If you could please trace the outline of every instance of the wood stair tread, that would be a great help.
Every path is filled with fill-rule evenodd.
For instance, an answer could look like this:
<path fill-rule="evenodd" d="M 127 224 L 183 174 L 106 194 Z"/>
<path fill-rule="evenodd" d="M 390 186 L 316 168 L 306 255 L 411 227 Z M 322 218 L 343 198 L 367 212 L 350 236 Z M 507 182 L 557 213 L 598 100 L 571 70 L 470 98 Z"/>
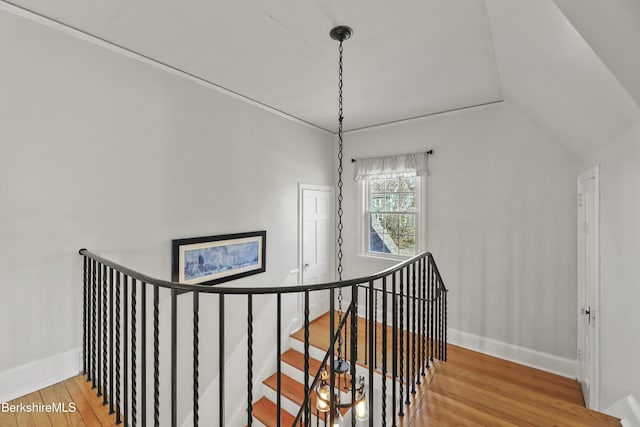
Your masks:
<path fill-rule="evenodd" d="M 294 349 L 290 349 L 282 355 L 281 360 L 291 366 L 303 372 L 304 372 L 304 354 L 301 353 Z M 309 360 L 309 373 L 311 377 L 314 377 L 320 368 L 321 362 L 315 359 L 310 357 Z M 351 375 L 346 375 L 346 384 L 350 384 L 351 379 Z M 348 392 L 348 386 L 343 387 L 343 392 Z M 338 382 L 336 378 L 336 383 Z"/>
<path fill-rule="evenodd" d="M 302 384 L 290 377 L 282 373 L 281 378 L 281 391 L 282 395 L 291 401 L 300 406 L 303 404 L 305 395 L 304 384 Z M 277 374 L 274 374 L 262 382 L 268 387 L 277 392 Z M 312 414 L 317 416 L 318 412 L 316 406 L 316 401 L 317 399 L 315 391 L 311 391 L 311 410 Z M 347 407 L 340 410 L 343 415 L 348 411 Z"/>
<path fill-rule="evenodd" d="M 317 318 L 310 323 L 310 329 L 309 344 L 314 347 L 324 352 L 329 351 L 329 341 L 326 333 L 329 329 L 329 312 Z M 377 375 L 382 375 L 382 323 L 376 321 L 377 339 L 376 365 L 374 371 Z M 393 331 L 392 327 L 387 325 L 387 371 L 386 375 L 388 379 L 394 379 L 391 371 L 392 361 L 392 354 L 391 347 Z M 365 336 L 363 331 L 368 328 L 368 319 L 358 316 L 358 342 L 364 341 Z M 368 365 L 366 361 L 364 346 L 358 344 L 358 356 L 356 362 L 358 366 L 368 369 Z M 304 343 L 304 328 L 301 328 L 291 334 L 290 337 L 300 342 Z M 404 355 L 407 351 L 411 351 L 409 344 L 405 341 L 400 353 Z M 346 341 L 346 355 L 350 355 L 350 334 Z M 425 372 L 434 373 L 429 362 L 429 367 L 425 368 Z M 351 329 L 348 321 L 346 326 L 347 332 Z M 337 312 L 335 312 L 337 327 L 338 321 Z M 410 333 L 411 337 L 415 337 L 414 333 Z M 309 370 L 314 374 L 318 371 Z M 425 340 L 429 343 L 429 337 Z M 404 378 L 403 383 L 407 384 Z M 403 363 L 407 360 L 403 358 Z"/>
<path fill-rule="evenodd" d="M 304 372 L 304 354 L 301 353 L 293 349 L 290 349 L 283 353 L 281 357 L 282 362 L 286 363 L 291 366 L 303 372 Z M 321 362 L 316 359 L 309 357 L 309 372 L 312 376 L 316 374 L 320 368 Z"/>
<path fill-rule="evenodd" d="M 263 424 L 268 427 L 277 427 L 277 405 L 272 402 L 267 397 L 263 397 L 253 404 L 253 416 Z M 281 416 L 281 423 L 284 425 L 293 425 L 295 417 L 285 410 L 281 408 L 280 412 Z"/>

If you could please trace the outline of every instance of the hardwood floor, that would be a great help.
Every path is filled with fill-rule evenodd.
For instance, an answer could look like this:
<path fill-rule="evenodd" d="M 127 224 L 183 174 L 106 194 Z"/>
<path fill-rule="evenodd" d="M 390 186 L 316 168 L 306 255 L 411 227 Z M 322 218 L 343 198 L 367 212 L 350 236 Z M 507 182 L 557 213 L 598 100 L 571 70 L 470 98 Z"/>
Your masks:
<path fill-rule="evenodd" d="M 476 426 L 620 426 L 620 421 L 616 418 L 590 410 L 584 407 L 580 386 L 577 381 L 451 345 L 448 352 L 448 362 L 439 364 L 439 370 L 420 403 L 415 415 L 409 425 L 414 426 L 463 425 Z"/>
<path fill-rule="evenodd" d="M 5 412 L 0 410 L 0 427 L 30 427 L 87 426 L 103 427 L 115 425 L 115 415 L 108 415 L 108 406 L 102 406 L 102 398 L 96 398 L 96 389 L 91 389 L 91 384 L 87 383 L 84 376 L 80 375 L 27 395 L 9 402 L 9 405 L 27 405 L 40 410 L 29 412 L 24 411 Z M 57 407 L 55 411 L 46 412 L 44 406 L 51 404 L 58 405 L 62 403 L 63 407 Z"/>

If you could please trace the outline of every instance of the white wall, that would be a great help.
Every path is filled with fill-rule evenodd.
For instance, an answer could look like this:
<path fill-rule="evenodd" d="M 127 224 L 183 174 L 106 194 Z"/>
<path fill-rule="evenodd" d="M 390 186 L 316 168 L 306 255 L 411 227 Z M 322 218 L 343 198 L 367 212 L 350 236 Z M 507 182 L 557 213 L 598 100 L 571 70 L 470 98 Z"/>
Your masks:
<path fill-rule="evenodd" d="M 640 371 L 637 366 L 640 355 L 640 337 L 637 316 L 640 296 L 640 120 L 638 124 L 617 137 L 585 163 L 585 168 L 600 163 L 601 239 L 601 279 L 600 302 L 600 371 L 601 375 L 600 406 L 605 408 L 631 393 L 640 398 Z"/>
<path fill-rule="evenodd" d="M 427 213 L 427 249 L 432 252 L 449 289 L 449 326 L 459 331 L 571 360 L 576 357 L 576 211 L 574 206 L 577 165 L 569 154 L 508 104 L 499 104 L 494 106 L 441 115 L 396 125 L 348 133 L 345 137 L 345 159 L 435 149 L 430 161 L 430 175 L 426 181 Z M 356 232 L 356 185 L 352 179 L 353 165 L 347 161 L 345 168 L 345 232 L 346 246 L 345 273 L 350 276 L 372 273 L 392 263 L 359 257 L 354 239 Z"/>
<path fill-rule="evenodd" d="M 246 279 L 247 283 L 281 283 L 297 263 L 297 182 L 333 185 L 333 136 L 278 116 L 175 75 L 31 21 L 0 10 L 0 198 L 2 205 L 0 230 L 0 372 L 81 346 L 81 257 L 76 253 L 81 246 L 148 274 L 165 279 L 170 278 L 170 242 L 172 238 L 267 229 L 267 273 Z M 230 341 L 241 338 L 229 333 Z"/>

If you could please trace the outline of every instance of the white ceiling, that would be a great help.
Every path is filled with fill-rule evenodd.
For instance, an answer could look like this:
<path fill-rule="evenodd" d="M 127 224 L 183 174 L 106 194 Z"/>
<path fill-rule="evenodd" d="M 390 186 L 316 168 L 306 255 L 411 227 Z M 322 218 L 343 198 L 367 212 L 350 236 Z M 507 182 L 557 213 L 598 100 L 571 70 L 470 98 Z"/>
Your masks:
<path fill-rule="evenodd" d="M 502 98 L 485 3 L 481 0 L 405 0 L 398 2 L 383 0 L 190 0 L 186 1 L 166 0 L 16 0 L 15 4 L 165 63 L 322 128 L 335 131 L 337 124 L 337 42 L 329 38 L 328 32 L 334 25 L 346 24 L 354 28 L 354 36 L 344 44 L 345 81 L 344 85 L 345 131 L 474 105 L 498 101 Z"/>
<path fill-rule="evenodd" d="M 640 0 L 617 0 L 613 1 L 591 0 L 554 0 L 557 5 L 607 66 L 634 99 L 640 106 Z"/>
<path fill-rule="evenodd" d="M 505 99 L 551 136 L 573 155 L 579 158 L 585 158 L 595 153 L 605 144 L 639 121 L 640 111 L 629 94 L 564 15 L 552 1 L 508 0 L 487 0 L 488 12 L 494 37 L 498 66 Z"/>
<path fill-rule="evenodd" d="M 328 37 L 329 29 L 342 23 L 353 27 L 355 35 L 345 43 L 345 131 L 503 100 L 518 109 L 573 154 L 583 159 L 640 119 L 640 52 L 640 9 L 636 0 L 618 0 L 606 3 L 596 0 L 453 0 L 293 0 L 11 0 L 14 4 L 175 68 L 326 130 L 337 130 L 337 42 Z M 618 22 L 621 28 L 609 32 Z"/>

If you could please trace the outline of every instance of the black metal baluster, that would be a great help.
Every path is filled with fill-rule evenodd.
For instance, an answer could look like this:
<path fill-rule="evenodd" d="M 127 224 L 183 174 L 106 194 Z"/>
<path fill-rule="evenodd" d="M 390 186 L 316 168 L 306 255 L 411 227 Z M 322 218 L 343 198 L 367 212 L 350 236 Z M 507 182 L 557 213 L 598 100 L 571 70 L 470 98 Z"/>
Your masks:
<path fill-rule="evenodd" d="M 439 280 L 438 283 L 438 300 L 437 307 L 438 313 L 437 311 L 438 341 L 438 360 L 441 360 L 441 356 L 442 330 L 442 312 L 441 307 L 442 297 L 442 293 Z"/>
<path fill-rule="evenodd" d="M 97 313 L 99 300 L 97 297 L 99 287 L 98 286 L 98 266 L 96 261 L 92 261 L 92 306 L 91 310 L 92 314 L 92 364 L 91 362 L 92 367 L 91 372 L 92 388 L 97 388 L 97 354 L 98 350 L 97 327 Z"/>
<path fill-rule="evenodd" d="M 435 279 L 434 281 L 435 274 L 433 270 L 433 261 L 434 260 L 430 259 L 431 274 L 430 287 L 430 296 L 431 300 L 430 307 L 430 319 L 431 323 L 430 328 L 430 357 L 432 361 L 434 357 L 435 343 L 435 300 L 436 296 L 435 291 Z"/>
<path fill-rule="evenodd" d="M 124 408 L 123 421 L 125 426 L 127 426 L 129 418 L 128 419 L 129 395 L 129 357 L 128 353 L 129 349 L 129 329 L 128 294 L 129 296 L 128 287 L 128 275 L 123 275 L 123 296 L 124 300 L 123 309 L 123 367 L 123 394 Z M 135 364 L 135 357 L 134 362 Z"/>
<path fill-rule="evenodd" d="M 83 374 L 87 374 L 88 370 L 87 363 L 87 337 L 88 333 L 87 312 L 88 277 L 87 276 L 88 272 L 87 271 L 88 258 L 85 256 L 83 256 L 83 301 L 82 324 L 83 335 L 82 342 L 82 358 Z"/>
<path fill-rule="evenodd" d="M 418 314 L 417 315 L 417 357 L 416 384 L 421 385 L 421 378 L 424 374 L 423 366 L 424 366 L 423 362 L 422 345 L 423 341 L 422 318 L 423 318 L 422 303 L 424 297 L 422 293 L 421 258 L 414 264 L 417 271 L 416 277 L 417 289 L 417 294 L 418 296 L 416 300 Z"/>
<path fill-rule="evenodd" d="M 369 304 L 370 294 L 370 290 L 365 291 L 365 319 L 366 323 L 365 325 L 368 325 L 370 315 Z M 365 360 L 367 365 L 370 365 L 370 359 L 371 357 L 369 352 L 368 345 L 365 345 Z M 368 326 L 365 326 L 364 330 L 365 332 L 365 343 L 368 343 L 369 339 L 369 330 Z"/>
<path fill-rule="evenodd" d="M 88 358 L 88 369 L 87 382 L 93 381 L 93 387 L 95 387 L 95 317 L 96 292 L 95 288 L 96 282 L 95 261 L 91 260 L 89 262 L 89 279 L 90 283 L 89 290 L 90 294 L 89 299 L 89 306 L 88 321 L 90 324 L 88 327 L 88 345 L 90 348 L 90 354 Z"/>
<path fill-rule="evenodd" d="M 100 382 L 102 385 L 102 404 L 105 405 L 107 404 L 107 336 L 108 333 L 107 328 L 107 281 L 109 276 L 107 273 L 107 266 L 103 264 L 102 269 L 102 323 L 101 321 L 102 329 L 102 359 L 100 363 L 102 367 L 102 375 Z"/>
<path fill-rule="evenodd" d="M 279 292 L 277 295 L 277 349 L 277 397 L 276 395 L 277 403 L 277 410 L 276 417 L 277 425 L 280 426 L 281 424 L 281 355 L 282 351 L 281 346 L 281 295 Z"/>
<path fill-rule="evenodd" d="M 426 315 L 427 325 L 426 334 L 428 338 L 427 343 L 427 367 L 431 359 L 431 345 L 432 341 L 431 328 L 431 310 L 432 304 L 431 285 L 432 281 L 431 264 L 428 258 L 427 267 L 427 310 Z"/>
<path fill-rule="evenodd" d="M 396 284 L 396 274 L 395 271 L 392 275 L 392 353 L 392 370 L 393 372 L 392 377 L 393 381 L 392 382 L 393 386 L 392 391 L 392 426 L 395 427 L 397 426 L 395 413 L 396 414 L 397 383 L 398 377 L 397 365 L 398 357 L 398 341 L 397 318 L 398 311 L 397 307 Z"/>
<path fill-rule="evenodd" d="M 440 309 L 441 295 L 441 291 L 439 286 L 439 282 L 436 274 L 436 359 L 441 360 L 440 348 L 441 342 L 441 313 Z"/>
<path fill-rule="evenodd" d="M 103 269 L 102 264 L 98 263 L 97 266 L 97 284 L 96 282 L 97 296 L 96 312 L 97 324 L 96 333 L 95 337 L 96 341 L 96 373 L 95 377 L 94 388 L 97 388 L 97 395 L 98 397 L 102 396 L 101 375 L 102 370 L 101 367 L 101 345 L 102 341 L 101 336 L 101 328 L 102 316 L 101 312 L 102 300 L 102 281 Z"/>
<path fill-rule="evenodd" d="M 416 335 L 417 331 L 416 324 L 416 279 L 415 262 L 414 264 L 409 265 L 411 277 L 412 289 L 412 320 L 413 324 L 412 329 L 412 348 L 411 353 L 412 367 L 411 371 L 412 387 L 412 394 L 416 394 L 416 377 L 418 377 L 416 369 Z"/>
<path fill-rule="evenodd" d="M 171 342 L 170 374 L 171 378 L 170 390 L 171 396 L 171 423 L 172 427 L 177 427 L 177 294 L 175 289 L 171 289 L 171 322 L 170 326 Z"/>
<path fill-rule="evenodd" d="M 141 382 L 141 421 L 142 427 L 146 427 L 147 409 L 147 398 L 146 394 L 147 388 L 146 350 L 147 344 L 147 325 L 146 327 L 147 317 L 146 313 L 147 309 L 147 302 L 146 293 L 147 283 L 140 281 L 141 289 L 140 301 L 141 307 L 140 313 L 141 323 Z"/>
<path fill-rule="evenodd" d="M 441 280 L 440 283 L 441 294 L 440 303 L 440 321 L 441 325 L 440 344 L 440 359 L 438 360 L 443 360 L 444 348 L 444 291 Z"/>
<path fill-rule="evenodd" d="M 108 332 L 107 327 L 107 281 L 109 276 L 107 273 L 107 266 L 104 264 L 102 274 L 102 363 L 101 361 L 102 369 L 102 376 L 101 380 L 102 388 L 102 405 L 107 405 L 107 378 L 108 374 L 107 369 L 107 336 Z"/>
<path fill-rule="evenodd" d="M 120 342 L 121 338 L 120 331 L 120 319 L 121 289 L 120 291 L 121 283 L 121 276 L 120 272 L 116 272 L 116 277 L 115 312 L 115 362 L 115 388 L 116 392 L 115 396 L 116 406 L 116 423 L 118 426 L 121 422 L 121 405 L 120 382 L 120 360 L 121 356 L 120 349 Z"/>
<path fill-rule="evenodd" d="M 410 284 L 409 268 L 405 267 L 404 269 L 406 285 L 406 349 L 405 353 L 406 359 L 405 361 L 406 365 L 406 382 L 407 390 L 405 398 L 405 404 L 410 405 L 411 384 L 412 384 L 410 376 L 411 376 L 411 334 L 410 336 L 411 328 L 411 319 Z"/>
<path fill-rule="evenodd" d="M 426 268 L 426 279 L 425 288 L 426 292 L 425 325 L 425 349 L 426 367 L 429 368 L 430 358 L 430 344 L 431 340 L 430 335 L 430 309 L 431 305 L 430 284 L 431 283 L 430 266 L 429 262 L 427 257 Z"/>
<path fill-rule="evenodd" d="M 137 303 L 136 299 L 137 287 L 137 281 L 132 278 L 131 301 L 131 345 L 132 359 L 131 370 L 132 382 L 131 386 L 132 394 L 131 404 L 132 414 L 132 427 L 137 426 L 137 378 L 136 374 L 137 368 L 137 336 L 136 332 L 137 314 Z"/>
<path fill-rule="evenodd" d="M 373 314 L 374 320 L 373 322 L 374 328 L 372 332 L 373 338 L 373 368 L 376 369 L 378 360 L 377 359 L 378 350 L 377 347 L 377 316 L 378 294 L 377 290 L 376 291 L 375 286 L 372 290 L 374 298 L 374 303 Z"/>
<path fill-rule="evenodd" d="M 387 425 L 386 417 L 387 419 L 387 384 L 387 322 L 387 277 L 385 276 L 382 280 L 382 342 L 381 346 L 382 352 L 382 425 L 383 427 Z"/>
<path fill-rule="evenodd" d="M 330 315 L 329 340 L 330 346 L 329 348 L 331 369 L 329 369 L 330 385 L 331 394 L 329 416 L 329 421 L 330 425 L 334 425 L 334 419 L 335 403 L 332 397 L 335 389 L 335 370 L 333 369 L 335 357 L 335 344 L 334 340 L 335 328 L 335 291 L 332 287 L 329 292 L 330 294 L 330 306 L 329 311 Z M 308 341 L 305 337 L 305 342 Z M 305 426 L 309 424 L 305 424 Z"/>
<path fill-rule="evenodd" d="M 194 427 L 199 426 L 199 292 L 195 291 L 193 293 L 193 423 Z"/>
<path fill-rule="evenodd" d="M 102 346 L 102 380 L 101 378 L 103 393 L 102 392 L 103 399 L 102 404 L 105 405 L 108 403 L 108 391 L 107 389 L 108 373 L 107 343 L 108 337 L 108 276 L 107 272 L 109 268 L 105 265 L 103 270 L 102 295 L 102 339 L 103 337 Z"/>
<path fill-rule="evenodd" d="M 347 348 L 348 338 L 347 329 L 348 329 L 345 322 L 344 333 L 344 340 L 343 342 L 344 356 L 345 361 L 347 358 Z M 347 378 L 346 380 L 346 375 L 343 375 L 343 383 L 345 388 L 346 388 L 346 384 Z M 346 317 L 347 313 L 345 313 Z"/>
<path fill-rule="evenodd" d="M 351 385 L 351 398 L 352 406 L 355 402 L 356 398 L 356 378 L 357 374 L 356 370 L 357 356 L 357 324 L 358 320 L 357 315 L 358 293 L 358 289 L 357 285 L 353 285 L 351 289 L 352 301 L 352 306 L 350 316 L 350 340 L 349 344 L 350 350 L 350 372 L 352 384 Z M 351 416 L 351 426 L 355 427 L 356 423 L 355 416 Z"/>
<path fill-rule="evenodd" d="M 373 363 L 368 363 L 369 377 L 369 397 L 368 401 L 369 407 L 369 426 L 373 427 L 374 417 L 374 368 L 375 370 Z M 369 316 L 369 329 L 372 333 L 369 336 L 368 346 L 370 355 L 372 355 L 375 361 L 376 357 L 374 353 L 374 336 L 373 331 L 374 325 L 374 316 Z M 374 303 L 375 295 L 370 295 L 369 302 L 369 311 L 374 312 Z M 374 292 L 374 281 L 370 281 L 368 293 Z"/>
<path fill-rule="evenodd" d="M 426 294 L 426 283 L 427 279 L 426 272 L 426 259 L 422 258 L 421 270 L 422 278 L 422 339 L 422 376 L 426 375 L 425 368 L 429 367 L 428 361 L 428 357 L 426 353 L 426 334 L 427 336 L 426 327 L 426 299 L 428 298 Z"/>
<path fill-rule="evenodd" d="M 109 307 L 109 354 L 108 358 L 109 364 L 109 392 L 108 396 L 109 408 L 109 414 L 114 414 L 114 368 L 113 363 L 114 353 L 114 345 L 113 341 L 114 333 L 114 300 L 114 272 L 113 268 L 109 268 L 109 299 L 108 303 Z"/>
<path fill-rule="evenodd" d="M 404 416 L 403 388 L 404 374 L 404 338 L 404 299 L 403 295 L 404 289 L 403 290 L 404 277 L 401 269 L 399 272 L 399 297 L 398 295 L 399 303 L 399 311 L 398 316 L 400 325 L 398 330 L 400 343 L 399 344 L 398 352 L 399 364 L 399 383 L 398 381 L 399 389 L 399 416 Z"/>
<path fill-rule="evenodd" d="M 448 320 L 447 299 L 447 290 L 444 290 L 444 356 L 443 361 L 447 362 L 447 351 L 448 347 L 447 343 L 448 325 Z"/>
<path fill-rule="evenodd" d="M 248 300 L 247 335 L 248 336 L 247 343 L 248 350 L 247 351 L 247 426 L 251 427 L 253 418 L 252 414 L 253 410 L 253 406 L 252 402 L 253 398 L 253 326 L 252 293 L 247 295 Z"/>
<path fill-rule="evenodd" d="M 439 360 L 440 356 L 439 354 L 440 348 L 439 350 L 440 342 L 440 313 L 439 309 L 440 295 L 439 285 L 437 281 L 437 276 L 436 274 L 435 303 L 435 348 L 434 357 Z"/>
<path fill-rule="evenodd" d="M 309 292 L 307 289 L 304 294 L 304 388 L 305 398 L 303 404 L 305 405 L 304 410 L 304 426 L 310 426 L 310 406 L 309 399 L 310 401 L 309 378 L 309 302 Z M 331 362 L 333 365 L 333 355 L 332 353 Z M 331 313 L 332 317 L 335 313 Z"/>
<path fill-rule="evenodd" d="M 225 296 L 222 292 L 219 296 L 219 394 L 219 426 L 225 426 Z"/>
<path fill-rule="evenodd" d="M 153 329 L 154 363 L 154 426 L 157 427 L 159 424 L 160 393 L 159 378 L 159 301 L 159 287 L 154 284 L 153 291 Z"/>

